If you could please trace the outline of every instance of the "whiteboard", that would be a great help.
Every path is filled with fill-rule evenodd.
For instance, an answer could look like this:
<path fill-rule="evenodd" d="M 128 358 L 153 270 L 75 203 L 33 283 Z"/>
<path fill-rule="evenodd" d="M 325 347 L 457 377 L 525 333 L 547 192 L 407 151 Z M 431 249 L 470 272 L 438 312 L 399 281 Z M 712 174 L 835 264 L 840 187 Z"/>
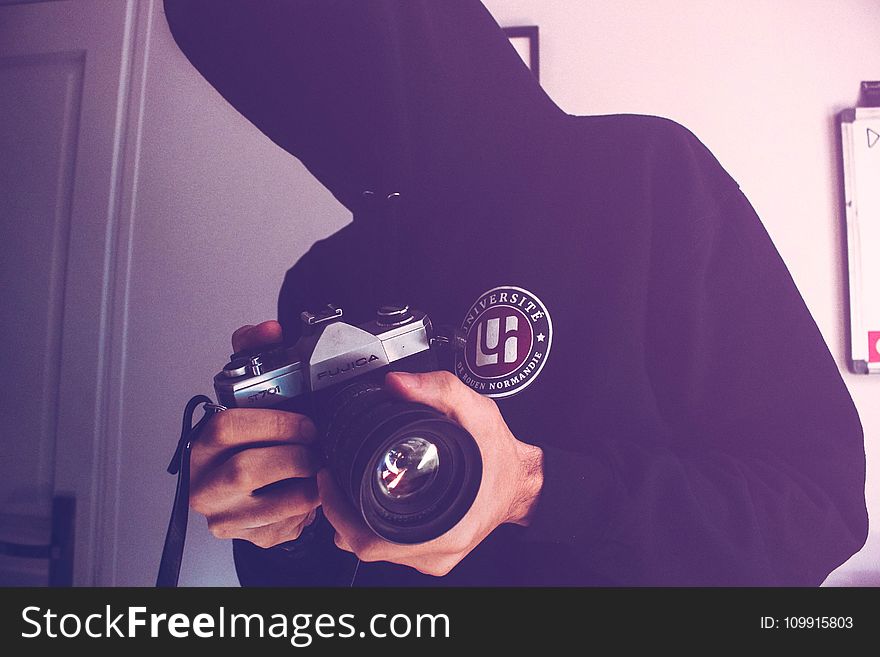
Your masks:
<path fill-rule="evenodd" d="M 843 111 L 840 116 L 844 176 L 849 284 L 851 362 L 853 371 L 868 374 L 880 374 L 880 107 L 858 107 Z"/>

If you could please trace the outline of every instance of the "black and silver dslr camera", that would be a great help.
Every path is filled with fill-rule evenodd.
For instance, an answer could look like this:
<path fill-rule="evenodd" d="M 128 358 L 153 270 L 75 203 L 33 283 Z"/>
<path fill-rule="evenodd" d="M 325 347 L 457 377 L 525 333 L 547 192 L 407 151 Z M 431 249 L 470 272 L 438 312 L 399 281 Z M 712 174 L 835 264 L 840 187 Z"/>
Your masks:
<path fill-rule="evenodd" d="M 294 346 L 277 346 L 258 352 L 236 354 L 213 379 L 219 403 L 229 408 L 273 408 L 306 414 L 315 421 L 326 461 L 340 487 L 374 533 L 394 543 L 408 544 L 424 542 L 442 535 L 460 521 L 475 500 L 482 476 L 482 458 L 474 439 L 463 427 L 431 407 L 398 399 L 382 387 L 387 371 L 426 372 L 438 369 L 437 353 L 455 341 L 435 335 L 428 315 L 405 306 L 381 306 L 374 320 L 358 326 L 342 321 L 342 310 L 329 305 L 324 313 L 302 312 L 303 334 Z"/>

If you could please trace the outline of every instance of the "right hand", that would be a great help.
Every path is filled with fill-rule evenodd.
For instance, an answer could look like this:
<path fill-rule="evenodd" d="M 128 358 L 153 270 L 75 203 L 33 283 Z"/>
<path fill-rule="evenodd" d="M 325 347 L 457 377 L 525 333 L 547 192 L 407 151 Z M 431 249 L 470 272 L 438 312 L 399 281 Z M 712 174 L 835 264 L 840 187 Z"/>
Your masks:
<path fill-rule="evenodd" d="M 271 409 L 230 409 L 213 415 L 192 448 L 190 507 L 207 517 L 209 530 L 218 538 L 239 538 L 265 548 L 298 538 L 304 527 L 312 521 L 319 502 L 315 475 L 320 466 L 320 457 L 315 445 L 317 432 L 311 420 L 304 415 Z M 242 326 L 232 336 L 233 350 L 252 349 L 281 341 L 281 326 L 275 320 L 255 325 Z"/>

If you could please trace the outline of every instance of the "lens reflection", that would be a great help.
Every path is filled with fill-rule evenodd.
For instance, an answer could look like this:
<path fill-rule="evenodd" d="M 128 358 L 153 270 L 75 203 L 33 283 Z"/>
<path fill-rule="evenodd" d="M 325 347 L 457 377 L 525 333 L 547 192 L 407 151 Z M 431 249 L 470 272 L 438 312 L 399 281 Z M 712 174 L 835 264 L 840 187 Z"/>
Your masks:
<path fill-rule="evenodd" d="M 436 476 L 439 466 L 439 458 L 436 446 L 431 442 L 421 437 L 412 437 L 395 444 L 388 450 L 377 467 L 377 477 L 380 489 L 388 498 L 401 499 L 409 497 L 427 488 Z"/>

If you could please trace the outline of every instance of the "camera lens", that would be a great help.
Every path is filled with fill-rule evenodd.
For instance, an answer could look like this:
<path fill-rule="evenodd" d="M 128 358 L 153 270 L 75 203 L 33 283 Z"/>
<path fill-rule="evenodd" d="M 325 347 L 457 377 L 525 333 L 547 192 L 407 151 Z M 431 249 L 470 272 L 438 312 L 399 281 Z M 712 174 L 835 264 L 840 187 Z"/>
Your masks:
<path fill-rule="evenodd" d="M 396 398 L 379 384 L 361 381 L 345 387 L 332 397 L 327 408 L 324 447 L 329 466 L 340 486 L 370 528 L 378 535 L 392 542 L 406 544 L 425 542 L 440 536 L 459 522 L 471 506 L 479 488 L 482 474 L 482 462 L 479 449 L 471 435 L 462 427 L 433 408 Z"/>
<path fill-rule="evenodd" d="M 390 499 L 404 499 L 413 496 L 430 488 L 430 484 L 435 480 L 440 464 L 436 445 L 422 437 L 414 436 L 397 443 L 390 448 L 381 459 L 376 471 L 380 491 Z"/>

